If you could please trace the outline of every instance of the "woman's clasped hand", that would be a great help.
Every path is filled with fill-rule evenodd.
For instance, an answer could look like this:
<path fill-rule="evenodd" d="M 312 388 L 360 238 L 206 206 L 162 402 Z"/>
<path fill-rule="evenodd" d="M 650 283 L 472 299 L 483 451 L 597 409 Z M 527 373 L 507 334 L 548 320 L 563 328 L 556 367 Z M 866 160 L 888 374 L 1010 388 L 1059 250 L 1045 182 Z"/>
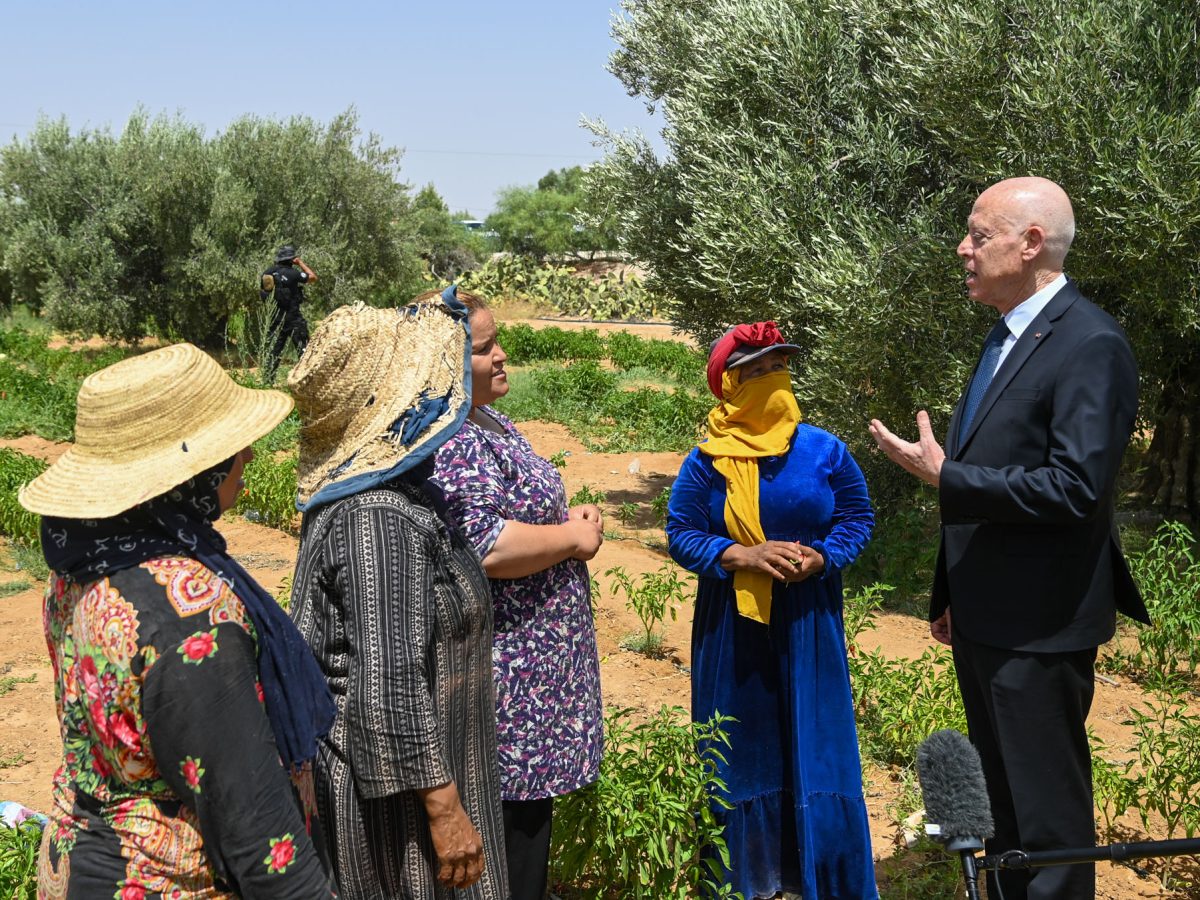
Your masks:
<path fill-rule="evenodd" d="M 765 573 L 780 581 L 788 583 L 799 582 L 823 572 L 825 566 L 823 556 L 812 548 L 795 541 L 782 541 L 770 540 L 749 547 L 733 543 L 721 556 L 721 565 L 729 571 L 747 570 Z"/>

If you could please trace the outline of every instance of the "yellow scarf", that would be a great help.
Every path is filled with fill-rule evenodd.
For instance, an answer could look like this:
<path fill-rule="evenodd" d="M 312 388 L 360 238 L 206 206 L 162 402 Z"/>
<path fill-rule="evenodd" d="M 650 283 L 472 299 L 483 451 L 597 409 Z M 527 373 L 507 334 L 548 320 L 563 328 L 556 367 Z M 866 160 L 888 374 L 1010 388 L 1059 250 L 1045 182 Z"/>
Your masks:
<path fill-rule="evenodd" d="M 708 415 L 708 440 L 698 446 L 701 451 L 713 458 L 714 467 L 727 481 L 727 495 L 724 513 L 726 525 L 731 538 L 744 546 L 753 546 L 765 542 L 765 535 L 760 522 L 758 458 L 783 455 L 787 451 L 801 417 L 787 371 L 774 372 L 741 383 L 735 374 L 727 370 L 722 375 L 722 400 Z M 763 623 L 769 623 L 774 579 L 765 573 L 739 570 L 734 572 L 734 586 L 739 614 Z"/>

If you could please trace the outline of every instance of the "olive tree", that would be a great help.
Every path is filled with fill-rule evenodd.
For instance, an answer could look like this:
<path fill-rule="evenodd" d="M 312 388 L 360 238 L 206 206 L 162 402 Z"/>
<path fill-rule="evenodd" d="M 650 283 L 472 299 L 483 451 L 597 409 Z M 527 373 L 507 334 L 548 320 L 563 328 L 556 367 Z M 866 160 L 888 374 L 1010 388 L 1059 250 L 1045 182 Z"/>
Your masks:
<path fill-rule="evenodd" d="M 589 170 L 589 190 L 614 218 L 624 248 L 649 266 L 654 286 L 669 295 L 676 324 L 706 341 L 732 322 L 773 317 L 801 347 L 798 385 L 808 417 L 844 436 L 867 461 L 877 495 L 896 498 L 911 490 L 892 467 L 870 458 L 865 423 L 874 415 L 911 432 L 914 410 L 928 407 L 942 432 L 993 314 L 966 301 L 954 251 L 975 196 L 990 183 L 1014 175 L 1039 174 L 1061 183 L 1074 201 L 1079 233 L 1066 266 L 1087 293 L 1125 324 L 1143 375 L 1143 418 L 1154 434 L 1144 486 L 1146 499 L 1167 510 L 1200 512 L 1200 262 L 1200 54 L 1197 3 L 1161 0 L 1114 4 L 1101 0 L 700 0 L 626 0 L 613 29 L 619 46 L 609 65 L 630 93 L 662 111 L 667 154 L 659 159 L 643 136 L 590 123 L 607 144 L 606 159 Z"/>
<path fill-rule="evenodd" d="M 210 344 L 221 339 L 228 318 L 258 304 L 257 278 L 281 243 L 297 245 L 320 277 L 309 295 L 320 311 L 354 300 L 385 302 L 415 291 L 421 271 L 407 186 L 398 181 L 400 153 L 372 135 L 362 137 L 352 110 L 324 125 L 300 116 L 283 122 L 244 116 L 214 138 L 179 118 L 149 116 L 137 111 L 117 136 L 108 128 L 72 132 L 65 120 L 39 122 L 28 137 L 0 149 L 0 267 L 15 297 L 38 309 L 59 329 L 127 340 L 152 334 Z"/>

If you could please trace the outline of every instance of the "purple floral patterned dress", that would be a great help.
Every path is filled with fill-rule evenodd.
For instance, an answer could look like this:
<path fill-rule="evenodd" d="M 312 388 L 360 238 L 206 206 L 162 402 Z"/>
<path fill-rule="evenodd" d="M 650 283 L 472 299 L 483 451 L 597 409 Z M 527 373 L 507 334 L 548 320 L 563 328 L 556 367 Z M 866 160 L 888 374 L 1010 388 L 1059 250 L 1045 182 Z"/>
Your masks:
<path fill-rule="evenodd" d="M 568 559 L 535 574 L 517 579 L 491 579 L 494 610 L 493 668 L 496 688 L 498 746 L 503 800 L 534 800 L 563 795 L 597 779 L 602 749 L 602 725 L 598 659 L 590 599 L 590 577 L 585 562 Z M 434 478 L 443 489 L 452 515 L 468 542 L 485 558 L 509 519 L 532 525 L 563 524 L 568 512 L 564 484 L 554 465 L 537 455 L 509 419 L 486 406 L 479 409 L 504 427 L 503 436 L 480 427 L 468 419 L 460 431 L 438 450 Z"/>

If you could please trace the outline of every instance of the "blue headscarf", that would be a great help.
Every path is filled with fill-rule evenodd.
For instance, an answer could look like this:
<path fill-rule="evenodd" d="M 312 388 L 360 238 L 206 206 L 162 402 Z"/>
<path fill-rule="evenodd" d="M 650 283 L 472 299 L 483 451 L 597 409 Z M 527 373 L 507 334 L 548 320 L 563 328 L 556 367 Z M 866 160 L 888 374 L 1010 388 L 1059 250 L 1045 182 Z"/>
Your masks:
<path fill-rule="evenodd" d="M 335 715 L 335 705 L 323 675 L 310 650 L 290 618 L 248 572 L 227 553 L 226 541 L 211 525 L 220 515 L 218 488 L 233 466 L 231 458 L 193 477 L 165 493 L 116 516 L 94 520 L 42 517 L 41 538 L 45 560 L 52 570 L 83 585 L 162 556 L 182 556 L 197 560 L 230 586 L 242 602 L 257 634 L 259 680 L 263 690 L 265 707 L 282 761 L 290 770 L 315 757 L 318 738 L 328 732 Z"/>

